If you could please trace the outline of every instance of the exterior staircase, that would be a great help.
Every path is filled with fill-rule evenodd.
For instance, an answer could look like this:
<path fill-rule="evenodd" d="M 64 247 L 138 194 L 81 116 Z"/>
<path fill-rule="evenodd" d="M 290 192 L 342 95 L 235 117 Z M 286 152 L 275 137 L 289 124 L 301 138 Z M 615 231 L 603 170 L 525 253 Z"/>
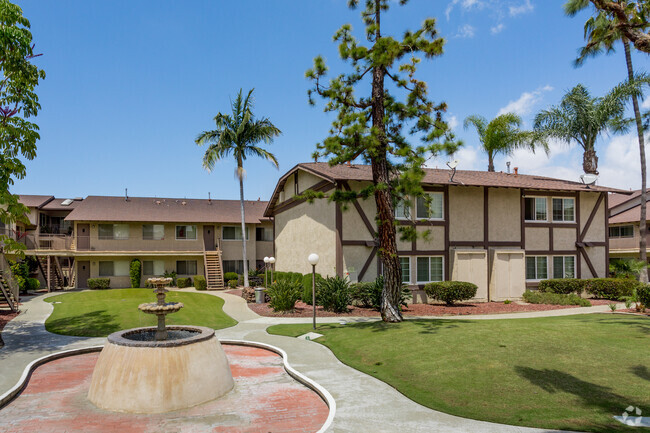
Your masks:
<path fill-rule="evenodd" d="M 204 251 L 204 261 L 207 285 L 207 289 L 223 289 L 224 285 L 221 250 L 217 250 L 213 251 Z"/>
<path fill-rule="evenodd" d="M 64 282 L 63 273 L 58 260 L 57 256 L 37 256 L 38 264 L 40 270 L 46 282 L 47 287 L 49 292 L 53 289 L 64 289 Z"/>
<path fill-rule="evenodd" d="M 0 308 L 7 307 L 13 312 L 19 312 L 19 290 L 18 285 L 12 274 L 8 262 L 3 254 L 0 258 Z"/>

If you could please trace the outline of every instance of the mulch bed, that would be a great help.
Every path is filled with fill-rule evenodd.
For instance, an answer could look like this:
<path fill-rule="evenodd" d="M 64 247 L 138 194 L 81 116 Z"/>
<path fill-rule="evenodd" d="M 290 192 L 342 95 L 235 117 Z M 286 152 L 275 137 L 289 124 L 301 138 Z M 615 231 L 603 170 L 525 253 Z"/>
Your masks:
<path fill-rule="evenodd" d="M 629 313 L 641 316 L 650 317 L 650 309 L 646 309 L 646 311 L 644 312 L 638 312 L 635 308 L 632 308 L 628 309 L 624 309 L 616 310 L 615 313 L 620 313 L 618 312 L 625 313 Z"/>
<path fill-rule="evenodd" d="M 528 304 L 514 302 L 507 304 L 500 302 L 484 302 L 482 303 L 461 303 L 450 307 L 442 304 L 410 304 L 402 310 L 403 314 L 409 316 L 447 316 L 481 314 L 497 314 L 553 310 L 582 307 L 571 305 Z M 313 313 L 312 307 L 302 302 L 297 302 L 293 312 L 275 312 L 269 307 L 268 303 L 260 304 L 248 303 L 249 309 L 262 316 L 273 317 L 311 317 Z M 379 317 L 380 313 L 376 310 L 351 306 L 349 312 L 338 314 L 324 311 L 321 307 L 317 307 L 317 316 L 322 317 L 348 317 L 352 316 L 367 317 Z M 613 301 L 591 299 L 592 306 L 609 304 Z"/>

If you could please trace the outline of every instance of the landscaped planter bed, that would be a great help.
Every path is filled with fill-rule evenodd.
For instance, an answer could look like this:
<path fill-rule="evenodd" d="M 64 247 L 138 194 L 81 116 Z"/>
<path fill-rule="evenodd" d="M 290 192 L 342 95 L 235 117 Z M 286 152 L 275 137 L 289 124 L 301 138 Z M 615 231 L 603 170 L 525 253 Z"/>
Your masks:
<path fill-rule="evenodd" d="M 498 314 L 552 310 L 583 307 L 572 305 L 523 304 L 514 302 L 507 304 L 500 302 L 483 302 L 481 303 L 460 303 L 452 307 L 441 304 L 410 304 L 402 310 L 405 316 L 434 316 L 457 315 L 488 314 Z M 263 316 L 280 317 L 311 317 L 313 310 L 311 306 L 298 301 L 293 312 L 284 312 L 276 313 L 269 307 L 268 303 L 260 304 L 248 304 L 249 308 L 256 313 Z M 377 311 L 372 309 L 356 307 L 350 307 L 348 313 L 338 314 L 324 311 L 321 307 L 317 307 L 317 316 L 322 317 L 348 317 L 352 316 L 371 317 L 377 317 L 381 314 Z M 591 299 L 592 305 L 607 305 L 613 301 Z"/>

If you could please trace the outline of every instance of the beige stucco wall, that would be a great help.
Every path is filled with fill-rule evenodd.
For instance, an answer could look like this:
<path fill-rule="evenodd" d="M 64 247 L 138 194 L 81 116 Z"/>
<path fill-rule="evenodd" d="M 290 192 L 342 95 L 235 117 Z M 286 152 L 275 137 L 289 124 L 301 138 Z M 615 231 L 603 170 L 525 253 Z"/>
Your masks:
<path fill-rule="evenodd" d="M 481 187 L 457 187 L 453 186 L 449 188 L 449 207 L 450 241 L 483 241 L 484 236 L 483 232 L 484 224 L 483 214 L 484 206 L 484 189 Z"/>
<path fill-rule="evenodd" d="M 440 226 L 435 226 L 431 227 L 425 226 L 418 226 L 416 229 L 418 236 L 416 243 L 418 250 L 444 250 L 445 245 L 444 232 L 444 227 Z M 429 232 L 427 237 L 424 236 L 427 231 Z"/>
<path fill-rule="evenodd" d="M 474 300 L 487 300 L 488 288 L 488 255 L 486 250 L 482 249 L 462 249 L 452 249 L 450 253 L 451 267 L 451 279 L 455 281 L 463 281 L 470 282 L 478 286 L 477 293 Z"/>
<path fill-rule="evenodd" d="M 490 241 L 510 241 L 517 242 L 521 240 L 521 201 L 520 190 L 516 189 L 494 188 L 489 188 L 488 193 L 488 209 L 489 221 L 488 232 Z"/>
<path fill-rule="evenodd" d="M 605 241 L 605 202 L 602 201 L 592 222 L 584 237 L 584 241 Z M 600 193 L 588 193 L 580 192 L 580 230 L 582 231 L 586 225 L 588 219 L 599 197 Z"/>
<path fill-rule="evenodd" d="M 312 204 L 305 202 L 275 215 L 276 237 L 275 241 L 276 251 L 276 270 L 306 273 L 311 271 L 307 258 L 311 253 L 316 253 L 321 257 L 316 271 L 323 275 L 336 275 L 336 259 L 335 255 L 336 247 L 335 241 L 336 237 L 335 228 L 335 205 L 324 199 L 317 199 Z"/>
<path fill-rule="evenodd" d="M 606 263 L 606 253 L 604 247 L 587 247 L 586 251 L 595 269 L 597 274 L 595 277 L 601 278 L 606 277 L 606 270 L 608 269 L 608 265 Z M 583 258 L 581 261 L 581 278 L 592 278 L 592 274 L 585 260 Z"/>
<path fill-rule="evenodd" d="M 576 228 L 553 228 L 553 250 L 574 250 L 576 247 Z"/>
<path fill-rule="evenodd" d="M 375 256 L 372 260 L 366 272 L 361 280 L 358 277 L 362 269 L 372 250 L 372 247 L 358 246 L 345 246 L 343 250 L 344 276 L 348 276 L 351 281 L 371 281 L 375 280 L 377 276 L 377 257 Z"/>
<path fill-rule="evenodd" d="M 284 187 L 278 195 L 278 202 L 276 205 L 295 197 L 295 180 L 297 175 L 299 192 L 301 193 L 323 180 L 323 179 L 310 173 L 301 170 L 299 170 L 287 178 Z"/>
<path fill-rule="evenodd" d="M 545 251 L 549 249 L 549 228 L 543 227 L 525 227 L 525 249 L 528 250 Z"/>

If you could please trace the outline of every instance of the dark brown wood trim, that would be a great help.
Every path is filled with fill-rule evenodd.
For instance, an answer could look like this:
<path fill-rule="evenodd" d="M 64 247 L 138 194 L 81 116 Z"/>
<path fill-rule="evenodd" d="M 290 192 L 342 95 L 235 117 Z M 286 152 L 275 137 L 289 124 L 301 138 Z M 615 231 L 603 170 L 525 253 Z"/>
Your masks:
<path fill-rule="evenodd" d="M 443 199 L 444 215 L 444 255 L 443 253 L 444 261 L 444 280 L 450 280 L 450 232 L 449 209 L 449 185 L 444 185 Z"/>
<path fill-rule="evenodd" d="M 580 212 L 580 193 L 577 193 L 575 201 L 576 215 L 576 242 L 579 240 L 580 232 L 581 210 Z M 582 278 L 581 263 L 582 262 L 581 258 L 581 254 L 577 254 L 576 261 L 576 274 L 577 278 Z"/>
<path fill-rule="evenodd" d="M 518 247 L 522 249 L 523 249 L 520 242 L 516 241 L 492 241 L 490 242 L 489 242 L 488 246 L 513 247 Z"/>
<path fill-rule="evenodd" d="M 378 248 L 377 246 L 374 246 L 367 259 L 357 277 L 358 281 L 362 281 L 363 278 L 371 263 L 373 259 L 377 254 Z"/>
<path fill-rule="evenodd" d="M 540 190 L 535 190 L 525 189 L 521 191 L 524 196 L 533 196 L 544 197 L 542 196 L 551 197 L 575 197 L 579 192 L 560 191 Z"/>
<path fill-rule="evenodd" d="M 450 241 L 450 247 L 480 247 L 484 249 L 488 249 L 492 246 L 494 247 L 498 246 L 501 247 L 505 246 L 510 247 L 516 247 L 520 248 L 521 246 L 520 241 L 494 241 L 488 242 L 487 247 L 483 241 Z"/>
<path fill-rule="evenodd" d="M 524 227 L 543 228 L 575 228 L 578 226 L 577 223 L 569 223 L 555 222 L 557 223 L 549 222 L 532 222 L 524 221 Z"/>
<path fill-rule="evenodd" d="M 361 218 L 369 233 L 373 238 L 377 236 L 375 229 L 370 222 L 368 218 L 357 199 L 354 199 L 352 202 L 359 215 Z M 351 191 L 351 188 L 347 182 L 342 182 L 342 186 L 348 191 Z"/>
<path fill-rule="evenodd" d="M 552 255 L 550 256 L 557 255 L 578 255 L 579 251 L 580 250 L 527 250 L 525 251 L 526 255 Z"/>
<path fill-rule="evenodd" d="M 548 228 L 549 234 L 549 248 L 550 250 L 554 250 L 554 237 L 553 239 L 554 233 L 553 234 L 554 229 L 553 226 Z"/>
<path fill-rule="evenodd" d="M 605 216 L 604 220 L 605 228 L 605 246 L 606 250 L 605 257 L 605 272 L 604 276 L 607 277 L 609 276 L 609 218 L 610 212 L 608 204 L 608 193 L 604 193 L 605 199 Z"/>
<path fill-rule="evenodd" d="M 521 248 L 525 250 L 525 226 L 526 228 L 525 221 L 525 196 L 523 190 L 521 190 L 520 207 L 520 223 L 521 227 L 520 232 L 520 236 Z"/>
<path fill-rule="evenodd" d="M 483 213 L 484 211 L 483 220 L 484 220 L 483 227 L 484 234 L 483 238 L 484 248 L 487 250 L 489 246 L 489 217 L 488 198 L 489 194 L 488 187 L 484 187 L 484 196 Z"/>
<path fill-rule="evenodd" d="M 587 265 L 588 266 L 593 278 L 597 278 L 598 276 L 592 263 L 588 255 L 585 250 L 583 248 L 579 249 L 579 251 L 584 258 Z"/>
<path fill-rule="evenodd" d="M 284 202 L 280 205 L 274 207 L 272 211 L 273 215 L 283 212 L 305 202 L 305 199 L 298 199 L 290 198 Z M 322 181 L 307 189 L 317 192 L 326 192 L 336 187 L 335 185 L 327 181 Z"/>
<path fill-rule="evenodd" d="M 587 241 L 585 242 L 576 242 L 576 246 L 579 248 L 592 247 L 600 247 L 607 246 L 607 243 L 604 241 Z"/>
<path fill-rule="evenodd" d="M 484 241 L 450 241 L 449 243 L 451 247 L 457 246 L 464 247 L 473 247 L 477 246 L 484 247 Z"/>
<path fill-rule="evenodd" d="M 604 196 L 603 194 L 605 193 L 601 193 L 599 196 L 597 201 L 592 210 L 586 223 L 579 236 L 578 241 L 582 242 L 595 217 L 597 212 L 600 205 L 603 201 Z"/>
<path fill-rule="evenodd" d="M 275 257 L 277 257 L 276 248 L 276 229 L 275 218 L 272 218 L 273 225 L 272 230 L 273 228 L 273 241 L 272 245 L 273 255 Z M 221 249 L 221 245 L 219 245 L 220 250 Z"/>
<path fill-rule="evenodd" d="M 405 250 L 403 251 L 398 251 L 398 255 L 401 256 L 445 256 L 448 252 L 448 250 L 419 250 L 417 251 Z"/>
<path fill-rule="evenodd" d="M 445 191 L 445 187 L 443 186 L 436 186 L 426 185 L 422 185 L 423 190 L 426 192 L 443 192 Z"/>
<path fill-rule="evenodd" d="M 335 262 L 336 272 L 339 277 L 343 277 L 343 259 L 342 228 L 343 221 L 342 214 L 341 205 L 337 202 L 335 205 L 335 218 L 336 234 L 335 257 Z"/>
<path fill-rule="evenodd" d="M 374 247 L 378 245 L 378 241 L 376 240 L 341 240 L 342 246 L 359 246 Z"/>
<path fill-rule="evenodd" d="M 440 220 L 418 220 L 414 221 L 406 220 L 396 220 L 399 225 L 422 226 L 445 226 L 447 225 L 446 221 Z"/>

